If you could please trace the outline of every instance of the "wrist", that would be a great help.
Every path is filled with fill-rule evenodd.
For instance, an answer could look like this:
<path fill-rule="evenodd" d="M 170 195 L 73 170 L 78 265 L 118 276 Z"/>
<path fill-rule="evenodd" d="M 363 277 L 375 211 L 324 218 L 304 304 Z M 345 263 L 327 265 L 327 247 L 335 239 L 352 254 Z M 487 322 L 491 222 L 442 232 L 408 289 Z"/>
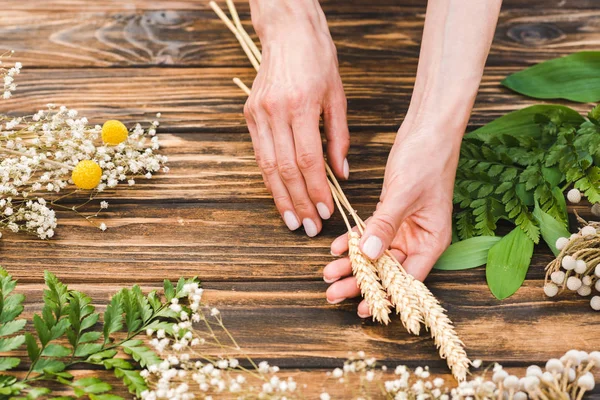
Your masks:
<path fill-rule="evenodd" d="M 325 20 L 318 0 L 250 0 L 252 19 L 253 26 L 262 43 L 266 41 L 270 41 L 275 40 L 283 36 L 282 33 L 288 32 L 303 26 L 315 30 L 324 30 L 328 32 L 326 21 L 324 27 L 322 26 Z"/>

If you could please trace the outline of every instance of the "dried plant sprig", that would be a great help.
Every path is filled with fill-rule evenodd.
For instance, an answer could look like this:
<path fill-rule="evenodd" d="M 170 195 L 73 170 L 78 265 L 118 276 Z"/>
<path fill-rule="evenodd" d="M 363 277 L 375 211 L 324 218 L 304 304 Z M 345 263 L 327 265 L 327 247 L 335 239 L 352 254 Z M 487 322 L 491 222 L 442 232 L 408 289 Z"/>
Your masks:
<path fill-rule="evenodd" d="M 399 279 L 393 283 L 397 285 L 385 287 L 392 300 L 393 304 L 400 313 L 402 322 L 410 333 L 418 334 L 418 330 L 413 326 L 421 319 L 429 330 L 442 359 L 446 359 L 453 374 L 458 381 L 463 381 L 466 377 L 471 363 L 464 349 L 464 345 L 455 332 L 452 322 L 448 317 L 445 310 L 427 287 L 421 282 L 415 279 L 404 270 L 401 265 L 389 251 L 375 263 L 381 263 L 386 267 L 383 271 L 378 268 L 381 281 L 390 280 L 386 275 L 385 279 L 382 274 L 393 268 L 403 275 L 403 279 Z M 336 204 L 342 203 L 355 220 L 361 233 L 365 224 L 352 207 L 341 189 L 340 185 L 330 168 L 326 166 L 329 179 L 333 182 L 330 185 L 334 199 L 341 198 L 339 203 L 336 199 Z M 394 301 L 393 294 L 398 294 L 402 292 L 406 296 L 400 301 Z M 340 213 L 345 212 L 340 207 Z"/>
<path fill-rule="evenodd" d="M 546 266 L 546 271 L 544 291 L 547 296 L 554 297 L 566 290 L 575 292 L 582 297 L 592 296 L 590 300 L 590 305 L 593 310 L 600 311 L 600 255 L 600 223 L 587 221 L 577 215 L 577 219 L 582 226 L 579 231 L 568 238 L 561 237 L 557 239 L 556 246 L 560 251 L 556 258 Z"/>
<path fill-rule="evenodd" d="M 375 262 L 375 264 L 383 286 L 387 292 L 393 305 L 400 316 L 401 321 L 408 332 L 415 335 L 419 335 L 421 326 L 423 322 L 422 314 L 418 305 L 418 300 L 414 292 L 410 277 L 399 269 L 395 261 L 385 254 Z"/>
<path fill-rule="evenodd" d="M 363 255 L 358 246 L 360 235 L 363 231 L 364 222 L 350 204 L 330 168 L 325 164 L 330 180 L 329 184 L 335 203 L 344 219 L 348 232 L 349 255 L 353 271 L 362 294 L 368 305 L 374 320 L 388 324 L 391 304 L 387 297 L 391 299 L 406 329 L 411 333 L 419 334 L 421 321 L 429 328 L 442 358 L 445 358 L 455 377 L 460 381 L 465 380 L 470 361 L 467 357 L 464 348 L 444 310 L 430 291 L 421 283 L 407 273 L 389 250 L 385 251 L 386 257 L 374 263 Z M 234 4 L 228 0 L 228 5 L 237 27 L 231 21 L 215 3 L 211 3 L 212 8 L 239 40 L 246 54 L 256 69 L 260 59 L 249 50 L 253 44 L 249 36 L 243 34 Z M 237 77 L 232 81 L 248 95 L 250 95 L 250 89 Z M 346 216 L 344 208 L 348 211 L 355 223 L 358 233 L 353 230 Z"/>
<path fill-rule="evenodd" d="M 386 325 L 391 321 L 389 317 L 391 304 L 387 298 L 388 296 L 382 285 L 376 271 L 376 267 L 363 254 L 359 248 L 360 235 L 356 232 L 349 232 L 349 238 L 348 242 L 349 250 L 349 257 L 351 262 L 353 274 L 356 278 L 358 286 L 369 307 L 369 311 L 375 320 Z"/>
<path fill-rule="evenodd" d="M 160 171 L 169 171 L 165 165 L 167 157 L 156 152 L 160 148 L 156 131 L 159 123 L 156 119 L 146 131 L 139 123 L 130 131 L 119 120 L 106 121 L 103 127 L 90 125 L 87 118 L 79 116 L 77 111 L 66 107 L 49 104 L 45 110 L 41 110 L 33 115 L 13 118 L 0 114 L 0 238 L 3 230 L 32 233 L 42 239 L 53 238 L 57 223 L 55 207 L 75 212 L 101 230 L 107 230 L 104 223 L 97 224 L 92 220 L 99 214 L 83 215 L 79 210 L 86 205 L 100 192 L 114 188 L 121 182 L 127 182 L 130 186 L 135 184 L 135 178 L 144 176 L 147 180 Z M 10 69 L 3 69 L 0 61 L 0 76 L 4 76 L 5 90 L 14 90 L 16 86 L 14 80 L 21 68 L 20 62 Z M 82 204 L 66 206 L 60 203 L 85 189 L 90 198 L 82 200 Z M 102 201 L 100 210 L 106 209 L 109 203 Z"/>

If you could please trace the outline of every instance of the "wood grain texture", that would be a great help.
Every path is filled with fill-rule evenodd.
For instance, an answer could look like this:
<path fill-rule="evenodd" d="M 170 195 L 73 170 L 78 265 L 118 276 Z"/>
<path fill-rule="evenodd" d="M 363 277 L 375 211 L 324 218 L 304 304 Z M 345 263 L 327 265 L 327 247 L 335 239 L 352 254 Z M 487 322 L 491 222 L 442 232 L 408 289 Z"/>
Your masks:
<path fill-rule="evenodd" d="M 27 295 L 26 315 L 40 311 L 43 269 L 50 269 L 74 288 L 89 292 L 101 309 L 118 288 L 140 282 L 146 290 L 157 286 L 163 279 L 197 275 L 203 280 L 209 302 L 221 309 L 228 327 L 253 357 L 280 365 L 302 382 L 311 383 L 309 399 L 320 393 L 323 370 L 340 366 L 349 351 L 364 350 L 390 366 L 400 363 L 431 366 L 434 372 L 448 375 L 444 362 L 438 359 L 430 338 L 408 336 L 397 321 L 387 328 L 360 320 L 356 314 L 356 300 L 333 306 L 325 301 L 321 270 L 332 259 L 328 245 L 344 228 L 340 216 L 333 216 L 319 236 L 311 240 L 301 233 L 287 231 L 261 181 L 241 111 L 246 96 L 230 81 L 236 75 L 249 84 L 255 75 L 233 37 L 214 16 L 204 0 L 53 0 L 3 0 L 0 16 L 0 48 L 14 48 L 25 66 L 14 99 L 0 103 L 1 111 L 17 115 L 30 114 L 50 102 L 74 107 L 96 124 L 113 117 L 130 124 L 152 120 L 157 112 L 162 112 L 160 140 L 172 171 L 103 194 L 83 211 L 95 213 L 99 200 L 108 200 L 112 206 L 97 219 L 110 227 L 103 233 L 75 215 L 61 210 L 55 239 L 45 241 L 6 232 L 0 241 L 0 263 L 22 282 L 19 290 Z M 379 195 L 386 159 L 397 129 L 408 106 L 413 85 L 425 8 L 425 0 L 391 0 L 361 1 L 322 0 L 340 56 L 341 73 L 349 103 L 348 120 L 352 134 L 350 156 L 351 180 L 343 185 L 354 206 L 364 217 L 372 212 Z M 600 314 L 591 312 L 587 300 L 572 295 L 550 300 L 543 295 L 543 267 L 553 258 L 547 248 L 539 245 L 524 285 L 514 296 L 500 303 L 488 292 L 483 268 L 453 272 L 433 272 L 426 281 L 452 317 L 472 357 L 501 362 L 522 373 L 528 363 L 540 363 L 571 348 L 598 349 Z M 469 128 L 474 129 L 505 113 L 537 102 L 516 95 L 498 85 L 503 77 L 533 63 L 580 50 L 597 50 L 600 44 L 600 10 L 596 0 L 506 0 Z M 248 4 L 236 0 L 243 20 L 248 20 Z M 570 207 L 589 218 L 589 206 Z M 583 113 L 591 106 L 568 104 Z M 347 397 L 341 389 L 335 389 L 340 398 Z M 590 399 L 600 399 L 599 389 Z M 85 375 L 98 371 L 78 371 Z"/>
<path fill-rule="evenodd" d="M 72 8 L 61 12 L 41 10 L 20 10 L 15 7 L 0 15 L 0 37 L 4 37 L 0 48 L 14 49 L 28 68 L 45 67 L 172 66 L 230 67 L 249 65 L 235 38 L 215 15 L 212 10 L 181 10 L 174 7 L 147 9 L 120 10 L 111 8 L 101 11 L 94 11 L 87 8 Z M 600 9 L 594 7 L 579 9 L 536 7 L 524 9 L 512 9 L 506 6 L 500 18 L 488 65 L 508 65 L 520 67 L 576 51 L 597 48 L 600 43 Z M 403 70 L 406 62 L 416 65 L 425 11 L 424 7 L 406 7 L 388 12 L 374 12 L 363 5 L 364 13 L 356 14 L 336 8 L 327 13 L 332 36 L 336 43 L 340 64 L 344 66 L 363 66 L 377 74 L 382 67 L 381 62 L 388 67 L 396 65 L 396 70 Z M 242 10 L 241 19 L 249 22 L 249 13 Z M 247 24 L 248 31 L 252 32 L 251 24 Z"/>

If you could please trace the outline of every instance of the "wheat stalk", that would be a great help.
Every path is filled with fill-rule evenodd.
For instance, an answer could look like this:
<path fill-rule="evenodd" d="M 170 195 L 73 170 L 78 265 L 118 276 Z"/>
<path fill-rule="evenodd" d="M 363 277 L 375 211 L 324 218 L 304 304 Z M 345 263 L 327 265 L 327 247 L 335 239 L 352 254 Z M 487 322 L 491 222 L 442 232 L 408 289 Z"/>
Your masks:
<path fill-rule="evenodd" d="M 326 166 L 332 196 L 345 222 L 348 232 L 349 257 L 351 262 L 353 274 L 356 278 L 359 288 L 369 307 L 373 319 L 387 325 L 390 321 L 390 307 L 394 305 L 401 321 L 409 333 L 419 335 L 421 322 L 429 329 L 441 357 L 446 360 L 455 378 L 459 381 L 465 380 L 471 363 L 464 349 L 464 345 L 454 330 L 453 325 L 440 303 L 424 284 L 408 274 L 388 249 L 380 259 L 373 262 L 366 258 L 359 248 L 359 243 L 365 224 L 350 204 L 333 173 L 326 162 Z M 232 15 L 234 22 L 229 19 L 216 3 L 211 0 L 210 5 L 219 17 L 235 35 L 253 66 L 258 71 L 261 59 L 261 53 L 242 26 L 232 0 L 227 0 L 227 4 Z M 233 82 L 249 96 L 251 90 L 236 76 Z M 345 208 L 353 218 L 359 232 L 354 232 L 346 215 Z"/>
<path fill-rule="evenodd" d="M 392 258 L 385 254 L 377 260 L 375 264 L 383 286 L 389 295 L 392 304 L 395 308 L 397 313 L 400 314 L 400 319 L 407 331 L 412 334 L 419 335 L 421 325 L 423 319 L 416 295 L 411 284 L 410 276 L 400 270 Z"/>

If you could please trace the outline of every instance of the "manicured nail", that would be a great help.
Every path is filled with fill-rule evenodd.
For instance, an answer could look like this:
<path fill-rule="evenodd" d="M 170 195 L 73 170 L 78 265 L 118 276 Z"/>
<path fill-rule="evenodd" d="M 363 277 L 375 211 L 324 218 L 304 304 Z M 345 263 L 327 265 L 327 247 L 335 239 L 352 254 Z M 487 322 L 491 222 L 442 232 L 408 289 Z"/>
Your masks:
<path fill-rule="evenodd" d="M 332 283 L 337 281 L 341 278 L 339 277 L 337 277 L 329 279 L 324 276 L 323 279 L 326 283 Z"/>
<path fill-rule="evenodd" d="M 318 232 L 315 224 L 311 219 L 307 218 L 306 217 L 303 221 L 303 225 L 307 236 L 312 237 L 316 236 Z"/>
<path fill-rule="evenodd" d="M 347 158 L 344 160 L 343 167 L 343 174 L 346 180 L 349 176 L 349 164 Z"/>
<path fill-rule="evenodd" d="M 362 247 L 363 253 L 368 257 L 373 260 L 378 258 L 382 249 L 382 243 L 381 239 L 374 235 L 367 238 Z"/>
<path fill-rule="evenodd" d="M 327 205 L 321 202 L 317 203 L 316 207 L 319 214 L 322 219 L 326 220 L 330 218 L 331 214 Z"/>
<path fill-rule="evenodd" d="M 300 224 L 297 218 L 293 212 L 289 211 L 285 211 L 284 214 L 284 221 L 288 228 L 293 231 L 299 228 Z"/>
<path fill-rule="evenodd" d="M 362 314 L 359 312 L 357 312 L 357 313 L 359 317 L 365 319 L 363 318 L 367 318 L 371 316 L 370 314 Z"/>
<path fill-rule="evenodd" d="M 342 298 L 338 299 L 332 300 L 327 299 L 327 301 L 328 303 L 333 305 L 336 304 L 343 302 L 345 299 L 346 298 Z"/>
<path fill-rule="evenodd" d="M 336 253 L 332 250 L 331 249 L 330 253 L 332 256 L 337 257 L 341 256 L 341 254 Z"/>

